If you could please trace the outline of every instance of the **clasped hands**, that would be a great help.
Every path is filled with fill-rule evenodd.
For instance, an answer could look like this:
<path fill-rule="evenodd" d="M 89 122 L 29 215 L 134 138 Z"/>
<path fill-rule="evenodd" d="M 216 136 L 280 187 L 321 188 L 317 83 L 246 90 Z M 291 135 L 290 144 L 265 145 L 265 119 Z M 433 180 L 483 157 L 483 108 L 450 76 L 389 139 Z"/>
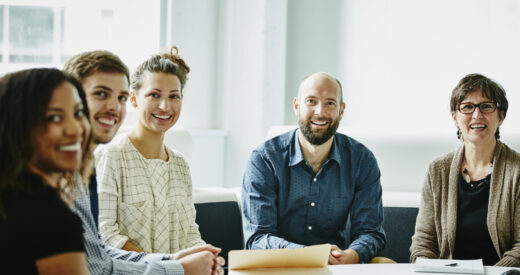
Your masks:
<path fill-rule="evenodd" d="M 338 247 L 335 245 L 331 245 L 331 250 L 329 256 L 328 262 L 330 265 L 345 264 L 355 264 L 359 263 L 359 256 L 355 250 L 351 249 L 342 250 Z"/>
<path fill-rule="evenodd" d="M 197 246 L 185 249 L 180 251 L 170 256 L 170 260 L 175 260 L 179 262 L 182 266 L 184 270 L 184 274 L 188 275 L 195 274 L 200 274 L 223 275 L 224 271 L 222 267 L 225 263 L 225 259 L 217 255 L 221 252 L 221 249 L 208 244 L 205 245 Z"/>

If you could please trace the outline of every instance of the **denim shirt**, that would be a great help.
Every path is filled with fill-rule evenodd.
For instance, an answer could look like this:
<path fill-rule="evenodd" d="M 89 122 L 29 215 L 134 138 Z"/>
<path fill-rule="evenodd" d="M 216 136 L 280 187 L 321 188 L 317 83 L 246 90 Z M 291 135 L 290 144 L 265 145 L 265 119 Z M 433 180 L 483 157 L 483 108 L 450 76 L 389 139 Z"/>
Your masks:
<path fill-rule="evenodd" d="M 299 248 L 308 245 L 327 243 L 336 244 L 340 249 L 352 248 L 359 254 L 360 262 L 368 262 L 382 250 L 386 241 L 385 234 L 382 228 L 383 219 L 382 192 L 380 181 L 380 172 L 375 158 L 371 151 L 357 141 L 342 134 L 335 133 L 330 153 L 318 173 L 314 173 L 310 165 L 305 161 L 298 138 L 298 128 L 269 140 L 254 150 L 247 164 L 243 179 L 242 196 L 244 234 L 247 249 L 292 248 Z M 350 214 L 350 229 L 347 233 L 347 220 Z"/>

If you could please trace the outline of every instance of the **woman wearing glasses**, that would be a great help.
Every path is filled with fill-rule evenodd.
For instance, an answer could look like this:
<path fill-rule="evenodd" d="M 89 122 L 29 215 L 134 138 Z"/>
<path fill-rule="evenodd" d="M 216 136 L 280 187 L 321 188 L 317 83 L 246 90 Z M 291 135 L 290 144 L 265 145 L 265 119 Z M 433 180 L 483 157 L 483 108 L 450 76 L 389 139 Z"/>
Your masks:
<path fill-rule="evenodd" d="M 499 127 L 505 119 L 508 107 L 505 91 L 498 83 L 480 74 L 471 74 L 462 78 L 452 93 L 450 106 L 458 137 L 463 143 L 457 150 L 435 160 L 429 166 L 425 179 L 422 192 L 422 200 L 417 219 L 415 231 L 410 249 L 412 263 L 417 257 L 453 259 L 483 259 L 484 265 L 520 266 L 520 155 L 499 140 Z"/>

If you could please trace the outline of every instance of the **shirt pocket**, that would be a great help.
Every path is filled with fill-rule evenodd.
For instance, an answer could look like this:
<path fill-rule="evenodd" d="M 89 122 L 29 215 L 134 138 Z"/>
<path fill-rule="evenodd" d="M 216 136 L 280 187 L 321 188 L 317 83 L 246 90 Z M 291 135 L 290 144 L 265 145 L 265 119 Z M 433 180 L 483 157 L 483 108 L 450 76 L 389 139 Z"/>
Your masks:
<path fill-rule="evenodd" d="M 146 214 L 146 210 L 147 206 L 145 201 L 133 203 L 128 203 L 120 202 L 118 222 L 120 230 L 123 234 L 128 235 L 131 239 L 135 239 L 139 232 L 145 231 L 149 227 L 149 223 L 147 221 L 149 215 Z"/>
<path fill-rule="evenodd" d="M 348 209 L 348 200 L 347 196 L 333 196 L 329 201 L 328 209 L 327 218 L 325 225 L 326 228 L 335 230 L 339 230 L 343 229 L 346 225 L 346 221 L 349 213 Z"/>

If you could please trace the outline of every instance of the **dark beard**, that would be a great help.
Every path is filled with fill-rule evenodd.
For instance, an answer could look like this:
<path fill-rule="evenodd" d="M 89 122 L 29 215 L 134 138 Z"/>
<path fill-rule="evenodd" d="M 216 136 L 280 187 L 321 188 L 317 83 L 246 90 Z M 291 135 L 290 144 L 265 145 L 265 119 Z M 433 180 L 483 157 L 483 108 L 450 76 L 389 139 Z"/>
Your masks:
<path fill-rule="evenodd" d="M 340 119 L 336 119 L 326 130 L 322 135 L 316 135 L 312 132 L 310 119 L 307 124 L 303 119 L 299 119 L 298 122 L 299 128 L 302 133 L 307 140 L 307 141 L 313 145 L 320 145 L 324 143 L 332 137 L 336 132 L 339 126 Z"/>

